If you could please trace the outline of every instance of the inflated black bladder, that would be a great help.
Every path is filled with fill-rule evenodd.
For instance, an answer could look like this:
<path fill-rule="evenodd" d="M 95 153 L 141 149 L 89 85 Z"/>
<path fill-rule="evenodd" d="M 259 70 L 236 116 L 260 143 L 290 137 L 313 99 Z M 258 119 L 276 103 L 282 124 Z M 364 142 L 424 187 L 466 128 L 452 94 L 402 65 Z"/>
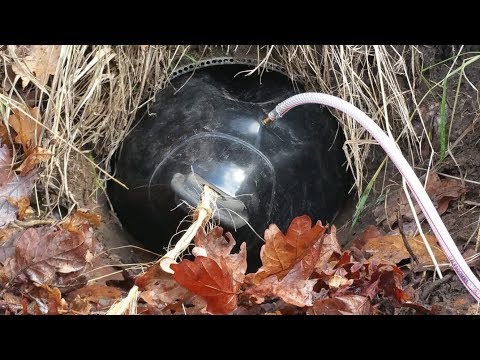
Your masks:
<path fill-rule="evenodd" d="M 316 105 L 306 105 L 292 110 L 279 122 L 264 126 L 261 121 L 276 104 L 294 94 L 305 90 L 302 86 L 277 71 L 266 71 L 245 76 L 252 66 L 223 63 L 221 65 L 205 67 L 176 77 L 169 86 L 159 93 L 149 111 L 139 115 L 139 121 L 123 143 L 115 165 L 116 177 L 128 186 L 128 191 L 113 182 L 109 184 L 109 195 L 117 215 L 126 229 L 149 249 L 162 252 L 189 210 L 185 203 L 195 208 L 199 202 L 203 184 L 207 184 L 220 194 L 214 219 L 233 234 L 238 243 L 247 241 L 249 268 L 254 269 L 260 264 L 259 252 L 263 242 L 255 233 L 262 237 L 269 224 L 275 223 L 284 231 L 294 217 L 307 213 L 313 219 L 329 223 L 342 206 L 351 182 L 345 167 L 345 157 L 342 147 L 344 138 L 337 122 L 326 109 Z"/>

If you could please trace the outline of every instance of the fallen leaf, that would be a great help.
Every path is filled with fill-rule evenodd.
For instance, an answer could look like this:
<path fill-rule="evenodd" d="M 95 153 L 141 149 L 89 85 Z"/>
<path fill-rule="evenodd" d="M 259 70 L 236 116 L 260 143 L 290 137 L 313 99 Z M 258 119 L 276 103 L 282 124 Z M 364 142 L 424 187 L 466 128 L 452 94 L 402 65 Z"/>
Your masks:
<path fill-rule="evenodd" d="M 12 159 L 11 152 L 7 145 L 0 143 L 0 186 L 3 186 L 12 176 Z"/>
<path fill-rule="evenodd" d="M 24 176 L 27 173 L 33 169 L 39 163 L 48 161 L 53 154 L 50 150 L 39 147 L 36 147 L 30 151 L 29 150 L 29 154 L 19 167 L 15 170 L 20 172 L 20 175 Z"/>
<path fill-rule="evenodd" d="M 201 256 L 197 256 L 193 262 L 185 259 L 178 264 L 172 264 L 171 267 L 174 272 L 174 278 L 179 284 L 192 292 L 202 297 L 207 302 L 207 312 L 214 314 L 225 314 L 230 313 L 236 309 L 237 305 L 237 287 L 232 275 L 227 266 L 225 261 L 222 257 L 219 265 L 215 260 Z"/>
<path fill-rule="evenodd" d="M 16 219 L 17 211 L 18 209 L 16 205 L 20 199 L 29 196 L 38 177 L 42 169 L 34 169 L 25 176 L 18 176 L 12 172 L 5 183 L 0 184 L 0 228 L 5 226 Z"/>
<path fill-rule="evenodd" d="M 17 228 L 10 227 L 6 228 L 0 229 L 0 252 L 1 252 L 4 245 L 12 238 L 13 234 L 18 233 L 20 230 Z M 0 254 L 0 258 L 1 260 L 1 256 Z"/>
<path fill-rule="evenodd" d="M 318 279 L 309 280 L 303 279 L 304 270 L 302 262 L 298 262 L 289 272 L 289 273 L 280 280 L 274 275 L 264 278 L 260 284 L 245 290 L 244 294 L 257 299 L 256 303 L 262 303 L 267 296 L 272 296 L 279 297 L 287 303 L 301 307 L 313 305 L 313 289 Z"/>
<path fill-rule="evenodd" d="M 16 234 L 21 231 L 19 228 L 9 227 L 1 229 L 0 230 L 0 262 L 1 264 L 2 255 L 3 251 L 7 245 L 11 243 L 11 239 L 15 236 L 12 235 Z"/>
<path fill-rule="evenodd" d="M 21 198 L 17 200 L 12 202 L 12 204 L 16 206 L 18 208 L 17 212 L 17 216 L 19 220 L 24 220 L 27 216 L 27 215 L 31 214 L 32 210 L 30 206 L 30 202 L 29 198 L 25 197 L 21 197 Z"/>
<path fill-rule="evenodd" d="M 402 307 L 407 308 L 409 308 L 415 310 L 416 314 L 422 314 L 427 315 L 431 314 L 431 310 L 420 304 L 416 303 L 408 302 L 406 302 L 402 304 Z"/>
<path fill-rule="evenodd" d="M 189 297 L 184 301 L 178 301 L 172 304 L 168 304 L 162 308 L 154 307 L 149 304 L 145 304 L 151 309 L 155 310 L 151 314 L 172 315 L 206 315 L 210 314 L 206 310 L 207 304 L 205 300 L 201 297 L 190 293 L 190 297 Z"/>
<path fill-rule="evenodd" d="M 91 311 L 93 306 L 92 305 L 87 299 L 76 297 L 71 301 L 70 305 L 70 309 L 74 314 L 89 315 Z"/>
<path fill-rule="evenodd" d="M 27 310 L 29 314 L 41 314 L 56 315 L 68 313 L 68 304 L 62 297 L 60 290 L 56 287 L 51 287 L 45 284 L 40 286 L 32 286 L 28 289 L 24 287 L 16 290 L 22 293 L 31 300 L 34 300 L 29 304 L 27 304 Z"/>
<path fill-rule="evenodd" d="M 146 304 L 139 303 L 137 309 L 137 314 L 160 315 L 209 315 L 205 310 L 206 306 L 206 302 L 200 297 L 189 292 L 189 296 L 183 301 L 176 301 L 168 304 L 160 302 L 154 305 L 147 302 Z"/>
<path fill-rule="evenodd" d="M 41 309 L 38 302 L 32 302 L 28 304 L 28 305 L 26 314 L 35 315 L 44 315 L 48 312 L 48 308 L 45 307 L 48 306 L 42 303 L 42 307 Z"/>
<path fill-rule="evenodd" d="M 409 300 L 410 296 L 402 288 L 403 273 L 398 267 L 391 263 L 385 261 L 379 262 L 374 259 L 365 260 L 360 262 L 356 261 L 352 261 L 353 257 L 349 251 L 345 251 L 340 255 L 334 252 L 326 262 L 318 264 L 312 277 L 318 279 L 315 291 L 325 290 L 330 298 L 348 295 L 359 295 L 367 297 L 372 300 L 379 294 L 399 304 Z"/>
<path fill-rule="evenodd" d="M 312 308 L 307 311 L 307 314 L 316 315 L 372 315 L 372 308 L 369 299 L 363 296 L 355 295 L 346 295 L 332 298 L 320 299 L 315 301 Z"/>
<path fill-rule="evenodd" d="M 325 228 L 319 223 L 313 226 L 307 215 L 294 220 L 284 236 L 276 226 L 271 225 L 266 232 L 262 261 L 268 266 L 256 273 L 244 276 L 246 256 L 243 243 L 239 254 L 230 254 L 235 244 L 233 237 L 228 233 L 223 235 L 223 228 L 216 228 L 208 233 L 199 230 L 195 237 L 194 261 L 184 259 L 180 264 L 171 264 L 174 275 L 163 272 L 157 263 L 135 281 L 145 302 L 139 305 L 139 312 L 146 314 L 305 314 L 375 314 L 370 301 L 388 300 L 395 307 L 409 302 L 413 295 L 412 288 L 402 289 L 404 274 L 397 266 L 384 260 L 380 262 L 375 259 L 356 261 L 349 250 L 342 252 L 336 237 L 336 228 L 332 226 L 330 233 L 325 235 Z M 79 302 L 76 307 L 85 312 L 85 304 Z M 273 272 L 267 273 L 269 260 L 272 264 Z M 287 267 L 285 259 L 294 263 Z M 368 232 L 364 237 L 376 232 Z"/>
<path fill-rule="evenodd" d="M 24 315 L 28 315 L 28 309 L 29 303 L 27 298 L 23 297 L 22 298 L 21 300 L 22 304 L 22 311 Z"/>
<path fill-rule="evenodd" d="M 223 237 L 223 228 L 219 227 L 215 227 L 206 234 L 202 227 L 197 232 L 195 239 L 196 248 L 204 249 L 204 256 L 215 260 L 218 264 L 221 262 L 221 258 L 225 259 L 227 267 L 232 271 L 234 280 L 241 284 L 244 280 L 245 274 L 247 267 L 247 263 L 246 242 L 242 243 L 240 247 L 240 252 L 236 254 L 229 254 L 235 245 L 235 241 L 232 235 L 228 231 Z"/>
<path fill-rule="evenodd" d="M 100 305 L 102 308 L 109 307 L 118 300 L 122 298 L 122 292 L 118 289 L 113 287 L 102 285 L 97 285 L 88 285 L 84 287 L 72 291 L 68 293 L 68 298 L 73 300 L 77 298 L 85 300 L 92 303 Z M 78 305 L 81 309 L 81 302 L 77 299 Z"/>
<path fill-rule="evenodd" d="M 429 183 L 427 183 L 427 188 L 428 193 L 434 204 L 439 214 L 443 214 L 447 209 L 450 202 L 459 198 L 459 197 L 467 192 L 467 188 L 458 180 L 452 179 L 440 179 L 438 175 L 434 173 L 429 178 Z"/>
<path fill-rule="evenodd" d="M 2 292 L 2 297 L 0 300 L 0 302 L 5 309 L 5 311 L 8 311 L 13 314 L 17 314 L 21 313 L 24 309 L 24 301 L 21 295 L 20 296 L 13 294 L 9 292 Z M 27 305 L 25 303 L 25 310 Z"/>
<path fill-rule="evenodd" d="M 17 305 L 21 306 L 22 301 L 21 300 L 22 296 L 16 295 L 9 292 L 3 292 L 2 295 L 2 299 L 6 302 Z"/>
<path fill-rule="evenodd" d="M 353 279 L 348 279 L 344 276 L 347 274 L 338 275 L 340 274 L 337 273 L 328 279 L 328 285 L 329 287 L 334 289 L 346 286 L 353 284 Z"/>
<path fill-rule="evenodd" d="M 358 236 L 353 239 L 350 246 L 351 248 L 354 247 L 359 249 L 363 249 L 362 248 L 368 239 L 382 236 L 381 232 L 379 230 L 376 226 L 372 225 L 368 225 L 366 229 Z"/>
<path fill-rule="evenodd" d="M 367 239 L 364 244 L 362 250 L 372 255 L 368 260 L 375 260 L 379 262 L 390 262 L 397 264 L 405 259 L 409 259 L 410 255 L 405 246 L 401 235 L 391 235 L 387 236 L 376 237 Z M 407 237 L 407 240 L 413 252 L 423 266 L 433 265 L 432 259 L 430 257 L 422 239 L 419 235 L 415 237 Z M 441 248 L 438 244 L 435 236 L 431 235 L 425 235 L 427 240 L 438 263 L 444 263 L 448 264 L 449 262 Z"/>
<path fill-rule="evenodd" d="M 282 314 L 281 312 L 277 310 L 278 311 L 276 311 L 272 313 L 266 313 L 263 315 L 282 315 Z"/>
<path fill-rule="evenodd" d="M 321 252 L 318 258 L 314 267 L 317 269 L 325 270 L 328 268 L 333 269 L 333 264 L 329 265 L 332 255 L 336 254 L 339 255 L 342 253 L 340 245 L 336 237 L 336 228 L 333 224 L 330 233 L 324 236 L 323 241 L 321 248 Z"/>
<path fill-rule="evenodd" d="M 84 226 L 91 227 L 89 226 L 95 227 L 99 226 L 101 222 L 101 215 L 92 212 L 77 210 L 72 214 L 62 223 L 62 227 L 71 232 L 83 232 Z"/>
<path fill-rule="evenodd" d="M 47 289 L 48 293 L 48 300 L 47 302 L 48 306 L 48 310 L 47 314 L 52 315 L 58 315 L 60 310 L 62 309 L 62 297 L 59 289 L 55 287 L 52 289 L 47 286 L 45 288 Z"/>
<path fill-rule="evenodd" d="M 434 172 L 430 172 L 428 178 L 425 190 L 429 196 L 440 215 L 444 213 L 447 209 L 450 201 L 457 199 L 468 190 L 460 181 L 453 179 L 440 179 L 438 175 Z M 387 196 L 386 204 L 382 204 L 375 208 L 373 212 L 376 218 L 377 224 L 383 223 L 384 225 L 392 227 L 397 221 L 397 212 L 399 211 L 404 220 L 404 223 L 411 222 L 414 218 L 403 189 L 401 188 Z M 415 203 L 414 208 L 419 220 L 423 220 L 425 217 L 418 203 Z"/>
<path fill-rule="evenodd" d="M 5 144 L 10 147 L 11 143 L 9 136 L 8 128 L 2 123 L 0 125 L 0 144 Z M 0 159 L 0 163 L 3 163 L 2 159 L 1 161 Z"/>
<path fill-rule="evenodd" d="M 84 269 L 86 262 L 86 255 L 93 246 L 93 234 L 90 228 L 83 233 L 71 233 L 63 229 L 53 226 L 44 226 L 35 228 L 30 228 L 16 234 L 9 245 L 4 247 L 4 253 L 10 252 L 10 256 L 1 260 L 4 266 L 4 271 L 10 282 L 17 284 L 31 281 L 36 284 L 65 287 L 74 280 L 78 272 Z M 68 277 L 69 273 L 72 277 Z"/>
<path fill-rule="evenodd" d="M 171 304 L 178 301 L 181 302 L 187 299 L 191 295 L 190 291 L 183 287 L 174 279 L 172 274 L 167 273 L 162 270 L 158 264 L 154 264 L 148 268 L 146 272 L 136 279 L 135 284 L 141 292 L 141 298 L 148 304 L 162 308 L 167 304 Z"/>
<path fill-rule="evenodd" d="M 358 293 L 365 296 L 369 297 L 370 299 L 374 299 L 376 295 L 381 293 L 385 297 L 397 301 L 399 304 L 410 300 L 410 296 L 402 289 L 402 282 L 404 275 L 402 271 L 399 268 L 392 264 L 384 263 L 379 263 L 375 261 L 372 261 L 365 264 L 366 268 L 366 274 L 360 279 L 355 281 L 353 285 L 357 285 Z"/>
<path fill-rule="evenodd" d="M 26 153 L 35 146 L 38 142 L 40 137 L 41 127 L 35 121 L 25 114 L 19 110 L 15 110 L 9 117 L 9 122 L 10 126 L 14 129 L 17 134 L 15 138 L 14 137 L 14 142 L 22 145 L 24 153 Z M 28 106 L 26 112 L 30 114 L 30 116 L 38 121 L 40 121 L 39 107 L 32 108 Z"/>
<path fill-rule="evenodd" d="M 47 83 L 50 75 L 55 75 L 56 70 L 60 55 L 61 46 L 57 45 L 33 45 L 31 46 L 21 46 L 21 51 L 16 50 L 15 52 L 17 56 L 23 64 L 18 64 L 16 63 L 12 64 L 12 70 L 22 78 L 22 87 L 25 88 L 31 80 L 31 74 L 33 74 L 43 86 Z"/>
<path fill-rule="evenodd" d="M 245 295 L 256 298 L 258 303 L 263 302 L 265 297 L 270 296 L 280 297 L 286 303 L 301 307 L 313 305 L 313 289 L 318 280 L 316 279 L 311 280 L 309 279 L 318 264 L 323 261 L 322 259 L 330 258 L 333 253 L 340 252 L 339 246 L 335 236 L 336 228 L 332 226 L 332 233 L 318 239 L 305 253 L 302 259 L 296 263 L 290 271 L 280 281 L 276 274 L 270 275 L 255 286 L 248 288 L 244 293 Z"/>
<path fill-rule="evenodd" d="M 276 275 L 280 279 L 287 274 L 292 267 L 304 257 L 307 251 L 315 242 L 321 238 L 326 230 L 319 220 L 312 228 L 312 220 L 306 215 L 294 218 L 284 236 L 279 228 L 273 224 L 265 231 L 265 245 L 262 246 L 260 254 L 263 266 L 258 270 L 253 279 L 254 284 L 260 284 L 261 280 L 271 275 Z"/>

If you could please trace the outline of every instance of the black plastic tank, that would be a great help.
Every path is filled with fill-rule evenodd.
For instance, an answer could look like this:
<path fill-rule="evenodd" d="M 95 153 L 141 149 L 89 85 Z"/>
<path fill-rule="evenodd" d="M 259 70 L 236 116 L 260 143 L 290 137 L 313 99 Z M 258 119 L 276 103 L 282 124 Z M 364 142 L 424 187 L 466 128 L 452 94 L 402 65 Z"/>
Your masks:
<path fill-rule="evenodd" d="M 346 160 L 342 147 L 344 138 L 338 123 L 325 108 L 315 105 L 307 105 L 293 109 L 280 121 L 264 126 L 261 121 L 281 101 L 305 89 L 278 71 L 266 71 L 244 76 L 253 66 L 238 64 L 222 63 L 182 74 L 171 81 L 170 85 L 159 93 L 150 109 L 141 113 L 133 129 L 126 138 L 116 158 L 115 169 L 117 178 L 128 186 L 129 191 L 111 182 L 108 189 L 112 204 L 122 224 L 137 240 L 153 251 L 163 252 L 188 210 L 183 201 L 194 207 L 199 203 L 203 184 L 207 184 L 220 194 L 214 219 L 234 236 L 238 243 L 247 241 L 249 270 L 255 270 L 260 264 L 259 252 L 263 242 L 255 233 L 262 237 L 269 224 L 276 223 L 283 232 L 294 217 L 307 214 L 315 221 L 330 222 L 343 205 L 352 180 L 345 166 Z"/>

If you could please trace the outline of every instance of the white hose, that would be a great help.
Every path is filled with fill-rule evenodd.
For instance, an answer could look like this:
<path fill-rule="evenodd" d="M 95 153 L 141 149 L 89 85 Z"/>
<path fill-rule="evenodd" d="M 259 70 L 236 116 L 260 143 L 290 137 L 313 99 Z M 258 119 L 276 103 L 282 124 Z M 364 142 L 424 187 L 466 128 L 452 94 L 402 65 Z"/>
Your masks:
<path fill-rule="evenodd" d="M 301 105 L 314 103 L 333 107 L 345 113 L 355 120 L 367 130 L 377 141 L 382 147 L 391 159 L 406 181 L 411 191 L 419 204 L 449 261 L 452 267 L 462 282 L 476 300 L 480 302 L 480 282 L 470 269 L 453 240 L 421 183 L 411 167 L 404 157 L 394 141 L 369 117 L 358 108 L 346 101 L 331 95 L 319 93 L 303 93 L 291 97 L 280 103 L 268 114 L 268 118 L 264 122 L 266 123 L 274 121 L 283 116 L 290 110 L 295 107 Z"/>

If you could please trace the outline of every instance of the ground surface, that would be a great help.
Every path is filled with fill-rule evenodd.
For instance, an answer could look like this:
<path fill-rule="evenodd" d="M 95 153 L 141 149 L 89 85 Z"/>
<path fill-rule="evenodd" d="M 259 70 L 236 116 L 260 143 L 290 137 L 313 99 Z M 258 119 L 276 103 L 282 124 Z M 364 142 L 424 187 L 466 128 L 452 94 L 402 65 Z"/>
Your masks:
<path fill-rule="evenodd" d="M 478 136 L 480 126 L 479 113 L 480 59 L 465 68 L 465 77 L 458 88 L 458 76 L 454 76 L 447 82 L 446 99 L 446 121 L 447 137 L 450 151 L 444 161 L 440 161 L 438 155 L 433 156 L 433 169 L 442 180 L 453 179 L 467 189 L 451 202 L 441 217 L 461 251 L 473 255 L 479 237 L 480 215 L 480 141 Z M 84 158 L 79 158 L 70 169 L 74 181 L 69 189 L 78 201 L 78 207 L 101 215 L 101 222 L 95 230 L 95 237 L 99 243 L 96 253 L 107 251 L 91 263 L 87 269 L 93 284 L 114 286 L 122 291 L 118 294 L 102 295 L 110 300 L 124 297 L 133 284 L 133 276 L 146 268 L 137 265 L 154 260 L 154 256 L 138 249 L 141 245 L 135 242 L 121 226 L 109 205 L 103 189 L 99 186 L 94 168 Z M 415 313 L 442 314 L 478 314 L 478 306 L 448 266 L 443 267 L 444 280 L 438 280 L 431 269 L 413 270 L 407 257 L 396 264 L 404 272 L 403 287 L 409 289 L 413 306 L 393 306 L 381 299 L 374 300 L 375 314 L 411 314 Z M 389 197 L 401 188 L 401 178 L 392 164 L 388 163 L 386 168 L 377 179 L 369 198 L 354 227 L 350 226 L 358 199 L 353 196 L 334 222 L 338 229 L 338 239 L 343 248 L 357 255 L 358 240 L 369 226 L 373 226 L 382 235 L 392 235 L 399 239 L 398 228 L 377 220 L 384 205 L 388 217 L 396 206 L 385 206 Z M 437 87 L 423 101 L 420 107 L 425 125 L 428 130 L 434 149 L 438 154 L 440 147 L 440 107 L 442 96 L 442 87 Z M 451 46 L 435 47 L 421 46 L 424 59 L 424 68 L 457 54 L 458 49 Z M 415 155 L 416 172 L 419 177 L 425 175 L 430 160 L 430 149 L 423 140 L 422 159 Z M 452 62 L 450 61 L 424 72 L 425 79 L 436 82 L 442 80 L 448 72 Z M 372 152 L 367 164 L 368 180 L 377 169 L 384 156 L 383 152 L 377 148 Z M 418 79 L 417 100 L 422 99 L 428 90 L 427 82 Z M 405 216 L 403 228 L 410 235 L 414 228 Z M 412 120 L 415 127 L 421 129 L 418 114 Z M 406 144 L 399 144 L 406 155 L 410 152 Z M 421 225 L 426 233 L 431 232 L 424 220 Z M 270 312 L 275 312 L 275 306 L 280 303 L 272 302 Z M 475 273 L 480 264 L 472 263 Z M 67 300 L 73 302 L 73 296 L 67 295 Z M 294 314 L 303 312 L 290 309 Z M 467 51 L 479 51 L 475 47 Z M 453 121 L 450 120 L 455 106 Z M 104 304 L 103 312 L 109 307 Z M 456 67 L 462 64 L 460 58 Z M 421 256 L 421 248 L 416 255 Z M 85 313 L 95 313 L 89 310 Z"/>
<path fill-rule="evenodd" d="M 478 88 L 480 88 L 480 62 L 477 61 L 465 68 L 465 74 L 468 79 L 461 82 L 453 122 L 450 119 L 455 102 L 455 96 L 457 92 L 458 76 L 453 77 L 447 81 L 446 104 L 446 124 L 447 134 L 451 126 L 449 138 L 451 156 L 447 156 L 442 163 L 435 154 L 433 168 L 441 177 L 445 174 L 464 180 L 467 192 L 457 200 L 451 202 L 447 210 L 442 216 L 443 221 L 462 253 L 474 253 L 476 242 L 478 238 L 480 221 L 480 141 L 478 136 L 480 129 Z M 415 296 L 418 301 L 428 307 L 435 304 L 443 308 L 439 313 L 462 314 L 477 312 L 477 304 L 464 288 L 456 276 L 431 290 L 433 272 L 418 273 L 411 277 L 407 277 L 405 283 L 415 287 Z M 378 202 L 386 193 L 386 186 L 390 193 L 401 187 L 401 178 L 390 162 L 383 176 L 379 176 L 365 210 L 360 217 L 354 232 L 360 233 L 368 225 L 377 225 L 373 209 L 378 206 Z M 440 110 L 442 87 L 438 87 L 421 103 L 425 123 L 430 127 L 432 143 L 437 152 L 440 148 L 439 138 Z M 451 57 L 457 53 L 460 48 L 451 46 L 433 47 L 424 46 L 420 48 L 424 56 L 424 66 L 427 67 Z M 447 74 L 452 63 L 450 60 L 443 65 L 436 66 L 424 73 L 426 78 L 435 82 L 441 81 Z M 423 160 L 418 162 L 415 170 L 419 177 L 425 175 L 430 155 L 429 146 L 423 146 Z M 374 172 L 383 156 L 382 152 L 376 151 L 369 166 L 369 173 Z M 417 99 L 422 99 L 429 89 L 423 81 L 417 90 Z M 431 229 L 423 221 L 422 226 L 427 233 Z M 471 47 L 465 51 L 478 51 L 478 47 Z M 419 120 L 417 116 L 412 119 L 419 127 Z M 403 143 L 403 153 L 408 155 L 408 150 Z M 454 68 L 463 64 L 460 59 Z M 449 269 L 446 274 L 453 272 Z M 391 232 L 389 228 L 384 231 Z"/>
<path fill-rule="evenodd" d="M 454 104 L 458 76 L 447 82 L 447 130 L 451 125 L 450 144 L 460 139 L 456 145 L 451 147 L 451 154 L 441 163 L 435 158 L 438 165 L 434 168 L 436 172 L 474 181 L 465 183 L 468 192 L 459 199 L 452 202 L 442 218 L 461 250 L 474 249 L 478 231 L 480 210 L 480 145 L 478 135 L 480 123 L 474 124 L 478 119 L 479 104 L 477 90 L 480 86 L 480 60 L 466 68 L 465 74 L 470 82 L 462 81 L 452 124 L 450 118 Z M 407 275 L 404 281 L 404 286 L 414 286 L 416 302 L 430 309 L 432 305 L 437 305 L 431 312 L 454 314 L 476 313 L 477 306 L 473 299 L 466 291 L 456 276 L 448 276 L 446 281 L 440 284 L 432 282 L 433 271 L 427 271 Z M 390 162 L 386 171 L 377 180 L 366 206 L 353 229 L 349 229 L 357 199 L 352 198 L 346 206 L 345 211 L 335 220 L 339 230 L 339 240 L 348 250 L 350 241 L 357 236 L 369 225 L 378 225 L 373 211 L 386 191 L 392 192 L 400 187 L 401 178 Z M 130 244 L 132 240 L 122 229 L 105 201 L 99 206 L 103 217 L 102 224 L 97 233 L 100 240 L 107 249 Z M 430 128 L 432 142 L 435 149 L 439 149 L 439 130 L 440 108 L 442 88 L 438 87 L 421 103 L 424 119 Z M 452 47 L 421 47 L 424 57 L 425 67 L 438 62 L 453 55 Z M 435 81 L 441 80 L 447 74 L 451 61 L 438 66 L 424 73 L 426 78 Z M 112 251 L 114 258 L 119 259 L 126 263 L 138 261 L 142 256 L 130 249 Z M 367 164 L 370 173 L 374 173 L 384 155 L 378 149 L 372 153 L 370 164 Z M 430 154 L 427 146 L 424 146 L 424 160 L 417 163 L 416 173 L 420 176 L 425 174 Z M 415 313 L 414 309 L 386 309 L 384 313 Z M 416 91 L 420 100 L 428 89 L 424 82 Z M 92 204 L 92 196 L 83 196 L 85 206 L 90 208 L 100 205 Z M 429 233 L 429 227 L 423 221 L 424 230 Z M 386 229 L 380 229 L 385 233 L 396 233 Z M 93 181 L 82 177 L 78 181 Z M 407 266 L 401 269 L 409 273 Z M 418 115 L 412 120 L 418 122 Z M 450 269 L 445 274 L 452 273 Z"/>

